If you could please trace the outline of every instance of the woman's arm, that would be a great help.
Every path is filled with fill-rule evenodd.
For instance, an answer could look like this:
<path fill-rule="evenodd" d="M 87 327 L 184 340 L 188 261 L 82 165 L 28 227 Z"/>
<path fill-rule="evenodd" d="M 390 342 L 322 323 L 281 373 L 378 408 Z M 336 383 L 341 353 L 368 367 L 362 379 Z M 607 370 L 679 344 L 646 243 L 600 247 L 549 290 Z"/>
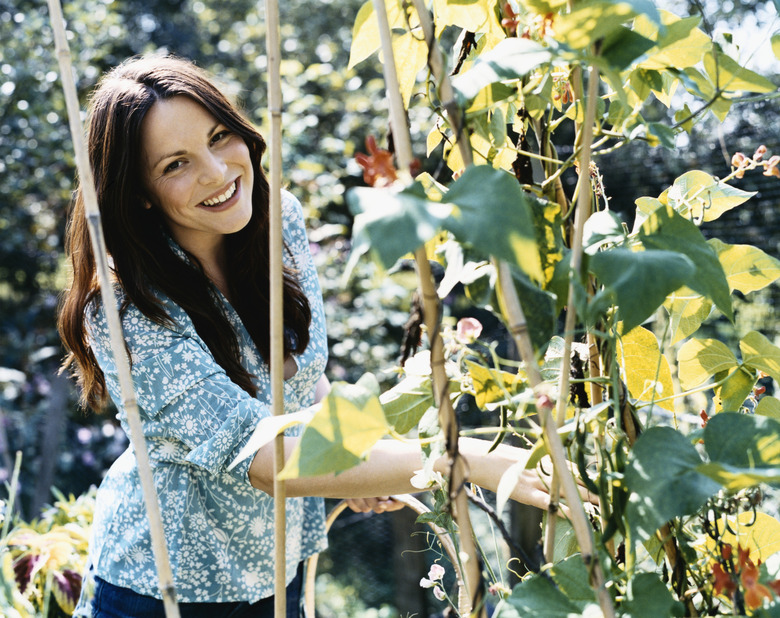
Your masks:
<path fill-rule="evenodd" d="M 316 496 L 334 498 L 362 498 L 415 492 L 420 491 L 409 482 L 415 473 L 423 467 L 422 455 L 417 445 L 396 440 L 381 440 L 373 447 L 367 460 L 343 473 L 287 480 L 286 485 L 287 496 Z M 488 490 L 495 491 L 504 472 L 515 463 L 527 459 L 529 451 L 501 444 L 494 452 L 487 453 L 491 442 L 470 438 L 460 438 L 459 448 L 467 466 L 469 481 Z M 547 489 L 550 479 L 535 469 L 523 471 L 511 496 L 513 500 L 546 509 L 549 498 Z M 273 494 L 273 444 L 268 444 L 257 452 L 249 468 L 249 479 L 253 486 L 269 494 Z M 435 463 L 434 470 L 445 475 L 449 473 L 447 457 L 442 455 Z M 285 438 L 285 457 L 289 456 L 299 438 Z"/>

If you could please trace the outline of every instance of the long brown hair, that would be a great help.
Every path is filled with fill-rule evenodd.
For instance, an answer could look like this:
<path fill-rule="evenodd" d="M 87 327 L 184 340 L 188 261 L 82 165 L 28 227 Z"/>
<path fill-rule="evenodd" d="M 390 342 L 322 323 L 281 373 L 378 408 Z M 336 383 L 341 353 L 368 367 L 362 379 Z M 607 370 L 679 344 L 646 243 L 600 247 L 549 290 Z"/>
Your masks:
<path fill-rule="evenodd" d="M 107 249 L 113 261 L 113 273 L 125 294 L 122 311 L 131 303 L 154 322 L 171 326 L 173 322 L 155 291 L 161 292 L 187 312 L 198 332 L 228 376 L 253 397 L 257 390 L 251 375 L 241 365 L 237 336 L 218 302 L 211 284 L 196 258 L 181 259 L 170 246 L 164 222 L 156 208 L 144 208 L 146 198 L 142 173 L 141 127 L 146 114 L 157 101 L 183 95 L 191 98 L 247 143 L 254 172 L 253 213 L 247 226 L 227 238 L 229 290 L 240 318 L 264 358 L 269 358 L 269 256 L 268 243 L 269 187 L 260 162 L 266 146 L 262 137 L 200 69 L 186 59 L 153 56 L 130 59 L 105 75 L 90 98 L 87 139 Z M 90 241 L 81 187 L 75 192 L 66 232 L 66 250 L 72 265 L 72 286 L 64 292 L 58 316 L 58 329 L 68 353 L 62 366 L 76 374 L 83 404 L 100 411 L 108 399 L 104 377 L 89 346 L 84 313 L 99 293 L 95 259 Z M 285 268 L 283 279 L 285 337 L 285 355 L 303 352 L 309 343 L 310 307 L 293 271 Z"/>

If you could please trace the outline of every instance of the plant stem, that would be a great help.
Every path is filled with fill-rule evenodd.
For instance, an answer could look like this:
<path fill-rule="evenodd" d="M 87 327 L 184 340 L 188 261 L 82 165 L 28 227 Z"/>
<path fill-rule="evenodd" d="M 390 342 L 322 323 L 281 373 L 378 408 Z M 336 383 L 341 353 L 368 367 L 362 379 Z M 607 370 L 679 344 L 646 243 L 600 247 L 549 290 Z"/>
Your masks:
<path fill-rule="evenodd" d="M 50 16 L 62 81 L 76 161 L 100 287 L 122 399 L 122 405 L 126 413 L 149 523 L 153 551 L 166 618 L 178 618 L 179 614 L 158 499 L 155 488 L 136 398 L 118 310 L 111 280 L 93 173 L 90 164 L 80 119 L 80 110 L 60 0 L 48 0 Z"/>
<path fill-rule="evenodd" d="M 458 525 L 463 561 L 464 585 L 460 590 L 458 608 L 461 615 L 470 615 L 481 606 L 481 571 L 468 510 L 468 499 L 465 492 L 466 474 L 465 462 L 459 457 L 458 448 L 459 428 L 451 400 L 447 395 L 448 381 L 444 365 L 443 343 L 439 333 L 439 301 L 425 248 L 421 246 L 415 253 L 415 258 L 425 321 L 431 352 L 431 363 L 434 401 L 439 410 L 439 421 L 446 440 L 446 447 L 451 467 L 449 493 L 454 519 Z M 392 41 L 384 0 L 373 0 L 374 7 L 378 22 L 384 60 L 383 67 L 390 110 L 391 126 L 399 169 L 408 175 L 413 158 L 410 136 L 396 72 Z M 451 87 L 442 91 L 443 105 L 450 114 L 458 110 Z M 466 163 L 470 162 L 470 151 L 465 140 L 457 139 Z M 435 52 L 435 46 L 429 55 L 431 59 L 439 58 L 439 71 L 442 67 L 441 54 Z M 418 6 L 421 22 L 429 15 L 423 6 Z M 452 126 L 459 138 L 460 126 Z M 481 615 L 484 610 L 478 610 Z"/>

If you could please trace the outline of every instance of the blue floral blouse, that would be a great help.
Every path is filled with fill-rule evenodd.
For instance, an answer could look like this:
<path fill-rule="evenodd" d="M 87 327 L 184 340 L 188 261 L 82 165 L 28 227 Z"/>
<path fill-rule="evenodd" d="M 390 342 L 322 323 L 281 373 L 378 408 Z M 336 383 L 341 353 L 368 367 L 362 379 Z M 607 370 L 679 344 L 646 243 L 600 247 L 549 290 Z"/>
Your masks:
<path fill-rule="evenodd" d="M 171 329 L 152 322 L 131 305 L 123 315 L 123 330 L 132 361 L 132 374 L 159 500 L 177 597 L 180 602 L 252 602 L 274 594 L 274 499 L 251 486 L 248 477 L 249 457 L 228 473 L 227 468 L 247 441 L 259 420 L 270 415 L 270 374 L 234 309 L 222 298 L 239 341 L 243 366 L 257 377 L 258 393 L 255 399 L 230 380 L 215 360 L 185 312 L 169 300 L 165 307 L 178 326 Z M 98 491 L 90 553 L 91 572 L 112 584 L 159 598 L 159 586 L 135 455 L 131 445 L 110 468 Z M 284 384 L 285 409 L 289 413 L 313 404 L 314 388 L 326 367 L 327 349 L 324 313 L 319 283 L 308 245 L 300 202 L 284 191 L 282 201 L 284 239 L 292 254 L 285 252 L 285 262 L 295 269 L 312 308 L 310 343 L 303 354 L 295 358 L 299 371 Z M 323 500 L 316 498 L 288 498 L 287 507 L 286 581 L 291 582 L 300 561 L 326 548 Z M 114 403 L 121 409 L 121 397 L 104 314 L 98 310 L 88 317 L 91 344 Z M 90 615 L 87 601 L 83 598 L 75 615 Z M 129 431 L 124 410 L 117 415 L 125 431 Z"/>

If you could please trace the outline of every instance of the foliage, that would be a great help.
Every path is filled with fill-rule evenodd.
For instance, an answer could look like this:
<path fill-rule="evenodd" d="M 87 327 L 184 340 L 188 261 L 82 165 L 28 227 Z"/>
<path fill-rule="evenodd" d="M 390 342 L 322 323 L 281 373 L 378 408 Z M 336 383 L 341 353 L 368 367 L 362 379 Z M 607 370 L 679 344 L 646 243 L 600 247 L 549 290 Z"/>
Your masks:
<path fill-rule="evenodd" d="M 734 321 L 733 294 L 749 295 L 777 281 L 780 261 L 754 246 L 729 244 L 702 234 L 707 225 L 746 203 L 752 195 L 731 184 L 748 173 L 777 176 L 778 156 L 755 144 L 753 154 L 734 153 L 731 172 L 723 179 L 694 168 L 683 173 L 660 195 L 636 197 L 636 212 L 631 225 L 609 208 L 598 158 L 632 141 L 672 149 L 678 136 L 710 116 L 722 123 L 734 105 L 747 97 L 777 97 L 774 82 L 746 68 L 707 32 L 706 21 L 661 10 L 649 2 L 439 2 L 432 3 L 438 45 L 445 47 L 461 33 L 451 54 L 459 118 L 445 99 L 440 75 L 425 66 L 429 55 L 415 11 L 408 3 L 387 2 L 401 92 L 410 116 L 427 107 L 430 120 L 425 170 L 440 156 L 449 168 L 449 175 L 408 177 L 409 170 L 388 169 L 388 154 L 372 144 L 359 160 L 374 188 L 353 189 L 346 197 L 355 215 L 353 265 L 367 253 L 385 269 L 421 246 L 445 268 L 444 281 L 483 288 L 471 298 L 512 326 L 516 320 L 503 300 L 508 291 L 496 286 L 496 264 L 508 262 L 528 324 L 560 324 L 558 310 L 576 315 L 575 333 L 552 328 L 548 337 L 532 339 L 537 358 L 499 359 L 494 346 L 443 329 L 445 365 L 453 399 L 472 394 L 481 410 L 502 410 L 494 440 L 514 433 L 531 443 L 534 462 L 551 447 L 534 417 L 547 404 L 531 380 L 529 363 L 539 363 L 549 393 L 563 400 L 560 433 L 589 488 L 600 495 L 600 521 L 594 525 L 597 555 L 547 556 L 551 569 L 525 578 L 499 607 L 498 616 L 584 613 L 594 604 L 611 613 L 593 589 L 583 558 L 603 566 L 612 605 L 620 615 L 678 615 L 718 611 L 777 612 L 780 554 L 753 556 L 766 527 L 778 524 L 766 514 L 748 520 L 743 516 L 761 507 L 761 486 L 778 486 L 780 430 L 777 399 L 763 395 L 759 379 L 780 380 L 780 348 L 758 330 L 739 335 L 739 356 L 721 341 L 694 335 L 718 316 Z M 391 392 L 378 398 L 395 429 L 431 436 L 432 393 L 423 367 L 430 357 L 420 352 Z M 356 17 L 350 63 L 356 66 L 379 48 L 373 3 L 366 2 Z M 366 453 L 376 437 L 365 434 L 355 415 L 352 430 L 331 447 L 353 454 Z M 567 198 L 560 181 L 566 171 L 576 170 L 584 148 L 594 159 L 575 191 L 586 199 Z M 340 419 L 328 432 L 349 428 L 349 409 L 374 406 L 363 392 L 321 415 Z M 687 398 L 703 391 L 711 394 L 702 430 L 691 424 Z M 476 164 L 469 166 L 456 143 L 466 134 Z M 723 535 L 735 515 L 743 533 L 736 543 Z M 597 79 L 597 99 L 585 96 L 585 86 Z M 575 227 L 577 216 L 586 220 L 582 242 Z M 572 370 L 572 398 L 566 386 Z M 593 127 L 582 126 L 593 112 Z M 569 343 L 573 358 L 562 357 Z"/>

